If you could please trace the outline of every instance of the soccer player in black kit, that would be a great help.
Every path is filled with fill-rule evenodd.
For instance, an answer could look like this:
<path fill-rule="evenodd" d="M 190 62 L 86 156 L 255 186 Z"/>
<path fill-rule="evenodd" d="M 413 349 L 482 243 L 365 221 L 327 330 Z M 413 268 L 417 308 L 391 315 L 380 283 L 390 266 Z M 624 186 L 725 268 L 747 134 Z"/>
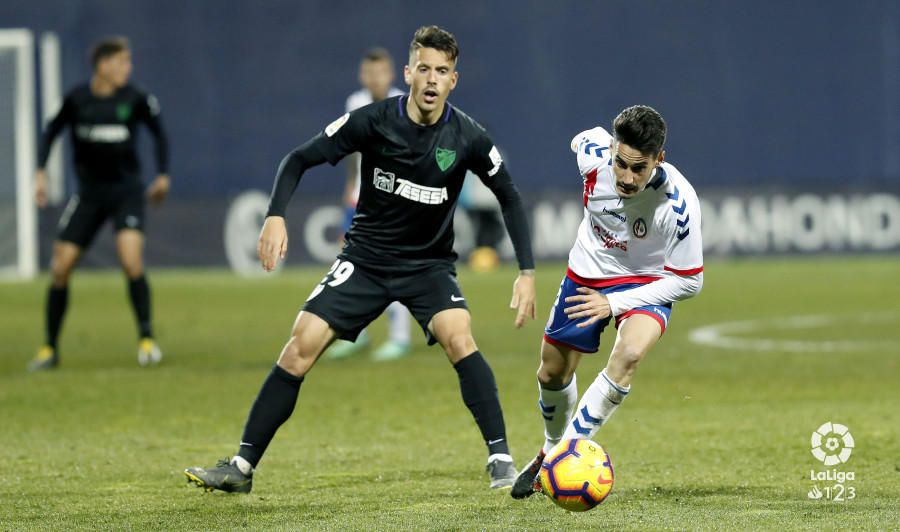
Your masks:
<path fill-rule="evenodd" d="M 142 365 L 157 364 L 163 355 L 152 337 L 150 293 L 143 266 L 145 194 L 155 205 L 163 201 L 169 189 L 167 141 L 160 120 L 158 103 L 155 98 L 128 84 L 132 66 L 128 41 L 120 36 L 100 41 L 92 51 L 93 74 L 89 83 L 77 87 L 66 95 L 61 110 L 48 124 L 40 141 L 36 179 L 36 202 L 41 208 L 47 204 L 47 177 L 44 169 L 53 142 L 65 126 L 70 128 L 79 191 L 70 200 L 59 222 L 59 232 L 53 247 L 51 282 L 46 304 L 46 340 L 29 366 L 32 371 L 50 369 L 59 364 L 58 337 L 67 305 L 69 278 L 79 259 L 108 219 L 112 220 L 115 228 L 117 253 L 128 282 L 128 290 L 139 328 L 138 362 Z M 140 177 L 136 138 L 139 123 L 146 125 L 154 137 L 158 175 L 146 191 Z"/>
<path fill-rule="evenodd" d="M 333 165 L 350 153 L 361 152 L 361 190 L 356 212 L 343 249 L 324 279 L 312 292 L 294 324 L 290 338 L 260 390 L 247 419 L 237 455 L 209 469 L 193 467 L 184 471 L 189 480 L 208 490 L 250 492 L 254 470 L 279 426 L 291 416 L 304 378 L 320 354 L 337 338 L 352 340 L 395 299 L 407 306 L 425 333 L 430 344 L 440 343 L 457 372 L 463 400 L 473 415 L 488 449 L 487 468 L 492 488 L 511 487 L 517 473 L 507 445 L 504 422 L 493 373 L 472 338 L 470 313 L 455 277 L 453 243 L 453 214 L 467 169 L 474 171 L 498 197 L 521 271 L 514 285 L 511 307 L 517 310 L 515 325 L 520 328 L 528 317 L 534 319 L 534 266 L 527 223 L 522 203 L 498 152 L 484 128 L 445 100 L 457 81 L 458 47 L 453 35 L 435 26 L 419 28 L 411 42 L 409 63 L 403 71 L 410 94 L 382 100 L 347 114 L 327 126 L 325 130 L 289 154 L 279 168 L 257 250 L 264 270 L 271 271 L 288 250 L 284 216 L 287 204 L 304 171 L 327 161 Z"/>

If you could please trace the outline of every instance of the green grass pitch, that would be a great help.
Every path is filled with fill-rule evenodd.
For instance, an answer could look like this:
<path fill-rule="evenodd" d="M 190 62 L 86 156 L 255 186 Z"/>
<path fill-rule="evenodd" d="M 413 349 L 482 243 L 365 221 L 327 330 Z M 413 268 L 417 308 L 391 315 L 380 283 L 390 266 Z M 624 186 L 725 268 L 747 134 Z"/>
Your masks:
<path fill-rule="evenodd" d="M 245 496 L 203 492 L 185 483 L 183 467 L 211 464 L 235 450 L 249 406 L 287 336 L 294 315 L 328 267 L 294 270 L 261 279 L 242 279 L 220 271 L 151 271 L 157 334 L 166 358 L 158 369 L 137 367 L 135 330 L 122 276 L 117 272 L 75 274 L 62 341 L 62 367 L 51 373 L 31 375 L 23 370 L 41 339 L 45 279 L 23 284 L 0 284 L 0 530 L 47 529 L 448 529 L 533 530 L 709 528 L 721 529 L 896 528 L 900 522 L 900 272 L 896 257 L 708 262 L 704 292 L 696 299 L 676 305 L 668 332 L 638 370 L 631 395 L 597 437 L 611 455 L 617 476 L 613 493 L 603 505 L 586 514 L 567 514 L 539 495 L 522 502 L 487 488 L 484 447 L 459 394 L 456 376 L 439 347 L 426 348 L 419 331 L 414 331 L 416 350 L 407 360 L 375 364 L 363 356 L 341 361 L 320 361 L 304 382 L 295 414 L 280 430 L 256 475 L 253 493 Z M 542 424 L 536 405 L 535 373 L 542 329 L 565 265 L 544 263 L 538 270 L 539 319 L 516 332 L 508 306 L 513 269 L 480 275 L 461 269 L 460 281 L 473 313 L 475 337 L 498 379 L 513 454 L 522 466 L 541 444 Z M 854 472 L 855 499 L 844 503 L 810 499 L 811 471 L 825 469 L 810 453 L 810 434 L 826 420 L 847 424 L 856 440 L 853 455 L 839 470 Z M 692 344 L 689 333 L 702 326 L 750 321 L 728 334 L 744 348 Z M 585 358 L 578 373 L 582 392 L 605 363 L 612 336 L 605 337 L 599 355 Z M 809 314 L 822 317 L 804 324 L 790 319 Z M 376 342 L 385 335 L 383 322 L 372 328 Z M 787 351 L 801 341 L 808 351 Z"/>

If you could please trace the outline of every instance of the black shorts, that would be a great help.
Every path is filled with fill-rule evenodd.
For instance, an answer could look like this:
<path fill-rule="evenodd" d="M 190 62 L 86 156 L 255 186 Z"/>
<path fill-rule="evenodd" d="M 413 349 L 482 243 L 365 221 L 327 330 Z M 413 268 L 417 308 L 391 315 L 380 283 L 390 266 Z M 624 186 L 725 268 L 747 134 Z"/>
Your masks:
<path fill-rule="evenodd" d="M 435 263 L 410 272 L 399 272 L 380 267 L 367 266 L 353 258 L 341 257 L 334 264 L 320 284 L 316 286 L 302 309 L 321 318 L 345 340 L 355 341 L 360 332 L 380 315 L 391 302 L 398 301 L 407 307 L 424 332 L 430 346 L 437 342 L 426 328 L 434 315 L 446 309 L 459 308 L 468 309 L 456 278 L 456 272 L 452 263 Z"/>
<path fill-rule="evenodd" d="M 144 232 L 145 199 L 144 191 L 142 183 L 130 183 L 126 184 L 111 184 L 100 190 L 82 189 L 78 194 L 71 197 L 59 221 L 57 239 L 73 243 L 84 249 L 88 248 L 106 221 L 111 218 L 116 231 L 124 229 L 132 229 Z"/>

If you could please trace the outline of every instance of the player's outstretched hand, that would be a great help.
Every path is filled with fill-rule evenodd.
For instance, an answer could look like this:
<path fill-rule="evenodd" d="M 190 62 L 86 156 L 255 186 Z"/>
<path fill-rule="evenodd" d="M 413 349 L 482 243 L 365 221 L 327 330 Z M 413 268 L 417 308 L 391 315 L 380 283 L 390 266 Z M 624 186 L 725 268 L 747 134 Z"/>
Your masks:
<path fill-rule="evenodd" d="M 287 232 L 284 218 L 279 216 L 269 216 L 265 220 L 259 239 L 257 250 L 262 266 L 265 271 L 270 272 L 276 267 L 278 259 L 284 259 L 286 255 L 288 244 Z"/>
<path fill-rule="evenodd" d="M 515 320 L 515 328 L 522 328 L 527 318 L 535 319 L 535 280 L 533 270 L 528 273 L 520 273 L 515 282 L 514 282 L 512 299 L 510 305 L 510 309 L 516 309 L 517 313 Z"/>
<path fill-rule="evenodd" d="M 47 178 L 46 171 L 42 169 L 38 169 L 35 174 L 35 200 L 36 204 L 39 208 L 43 208 L 48 204 L 47 183 Z"/>
<path fill-rule="evenodd" d="M 603 294 L 595 290 L 584 287 L 580 287 L 576 289 L 579 295 L 571 296 L 565 298 L 565 303 L 580 303 L 565 308 L 564 313 L 571 319 L 577 319 L 587 317 L 591 318 L 575 326 L 579 328 L 583 328 L 593 324 L 600 320 L 610 316 L 610 306 L 607 297 Z"/>
<path fill-rule="evenodd" d="M 161 204 L 166 197 L 170 188 L 170 177 L 166 174 L 159 174 L 150 185 L 147 190 L 147 197 L 152 205 L 157 206 Z"/>

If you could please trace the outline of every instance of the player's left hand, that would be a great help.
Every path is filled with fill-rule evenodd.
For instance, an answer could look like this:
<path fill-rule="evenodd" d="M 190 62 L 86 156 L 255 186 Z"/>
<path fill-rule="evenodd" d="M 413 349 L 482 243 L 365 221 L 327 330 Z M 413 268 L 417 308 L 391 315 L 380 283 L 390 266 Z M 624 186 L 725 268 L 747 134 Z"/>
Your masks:
<path fill-rule="evenodd" d="M 515 321 L 515 328 L 522 328 L 527 318 L 535 319 L 535 280 L 533 272 L 529 274 L 520 273 L 514 284 L 512 298 L 510 305 L 510 309 L 516 309 L 517 313 Z"/>
<path fill-rule="evenodd" d="M 603 294 L 595 290 L 585 287 L 580 287 L 575 290 L 580 294 L 564 298 L 566 303 L 581 303 L 564 308 L 564 313 L 571 319 L 577 319 L 587 317 L 591 318 L 576 325 L 579 328 L 584 328 L 610 316 L 611 310 L 607 297 Z"/>
<path fill-rule="evenodd" d="M 156 206 L 160 205 L 167 196 L 170 186 L 170 177 L 166 174 L 159 174 L 150 185 L 147 190 L 147 195 L 148 199 L 152 205 Z"/>

